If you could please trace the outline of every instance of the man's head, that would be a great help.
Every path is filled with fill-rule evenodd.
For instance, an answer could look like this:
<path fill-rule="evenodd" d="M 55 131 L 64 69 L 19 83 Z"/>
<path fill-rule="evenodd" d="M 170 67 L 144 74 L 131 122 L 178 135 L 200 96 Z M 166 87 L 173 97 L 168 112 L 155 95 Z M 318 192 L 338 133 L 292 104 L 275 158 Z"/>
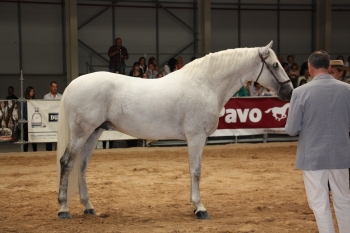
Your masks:
<path fill-rule="evenodd" d="M 116 38 L 115 41 L 115 43 L 117 47 L 121 47 L 122 45 L 122 39 L 120 38 Z"/>
<path fill-rule="evenodd" d="M 14 87 L 13 86 L 9 86 L 8 89 L 8 95 L 10 96 L 14 95 Z"/>
<path fill-rule="evenodd" d="M 318 51 L 316 51 L 311 54 L 308 59 L 308 66 L 311 77 L 315 77 L 317 74 L 321 72 L 325 72 L 329 73 L 330 67 L 330 61 L 328 53 L 324 51 L 320 50 Z"/>
<path fill-rule="evenodd" d="M 55 94 L 56 96 L 58 89 L 58 83 L 56 81 L 52 81 L 50 84 L 50 90 L 51 94 Z"/>

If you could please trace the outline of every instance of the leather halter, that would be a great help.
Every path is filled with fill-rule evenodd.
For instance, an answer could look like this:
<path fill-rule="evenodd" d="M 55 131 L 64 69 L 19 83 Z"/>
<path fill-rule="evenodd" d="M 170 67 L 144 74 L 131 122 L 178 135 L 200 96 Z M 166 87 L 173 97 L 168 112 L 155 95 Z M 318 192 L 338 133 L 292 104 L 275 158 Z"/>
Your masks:
<path fill-rule="evenodd" d="M 259 79 L 264 67 L 265 64 L 266 66 L 275 79 L 279 85 L 280 86 L 289 82 L 291 82 L 291 80 L 289 79 L 283 82 L 280 82 L 274 74 L 268 65 L 267 66 L 266 59 L 269 57 L 267 56 L 266 55 L 265 59 L 259 51 L 259 56 L 263 64 L 260 72 L 255 82 L 258 82 L 258 78 Z"/>

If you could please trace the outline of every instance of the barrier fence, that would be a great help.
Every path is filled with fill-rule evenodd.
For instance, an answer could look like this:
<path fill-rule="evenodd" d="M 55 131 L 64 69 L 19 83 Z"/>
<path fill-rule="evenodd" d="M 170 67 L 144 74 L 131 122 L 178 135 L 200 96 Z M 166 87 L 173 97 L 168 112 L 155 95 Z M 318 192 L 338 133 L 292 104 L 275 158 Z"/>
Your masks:
<path fill-rule="evenodd" d="M 217 130 L 207 138 L 207 144 L 217 144 L 247 142 L 291 141 L 299 138 L 287 136 L 284 128 L 288 113 L 289 103 L 280 100 L 276 97 L 242 97 L 240 98 L 231 98 L 221 111 Z M 0 142 L 5 142 L 16 143 L 22 145 L 26 143 L 32 143 L 57 142 L 57 123 L 59 119 L 58 111 L 60 101 L 44 100 L 23 100 L 23 102 L 27 102 L 26 107 L 27 117 L 28 121 L 24 121 L 22 111 L 19 111 L 21 100 L 0 100 L 0 120 L 1 124 L 0 133 Z M 108 130 L 103 132 L 99 140 L 103 141 L 132 140 L 139 139 L 116 131 Z M 169 140 L 148 142 L 142 139 L 143 141 L 142 145 L 155 146 L 185 145 L 187 141 Z M 20 130 L 20 125 L 26 124 L 28 128 L 28 141 L 23 140 L 23 136 L 24 129 Z"/>

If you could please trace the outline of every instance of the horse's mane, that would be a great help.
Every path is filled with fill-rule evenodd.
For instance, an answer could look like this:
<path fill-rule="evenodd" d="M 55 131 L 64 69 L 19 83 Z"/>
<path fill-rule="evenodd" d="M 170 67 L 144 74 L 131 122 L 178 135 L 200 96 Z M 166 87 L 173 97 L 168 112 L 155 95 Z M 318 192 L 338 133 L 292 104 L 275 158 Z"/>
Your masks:
<path fill-rule="evenodd" d="M 258 56 L 257 48 L 238 48 L 234 49 L 230 49 L 214 53 L 211 53 L 201 58 L 197 59 L 186 65 L 180 70 L 185 73 L 188 78 L 200 76 L 208 78 L 213 73 L 218 70 L 222 72 L 229 71 L 232 73 L 232 68 L 237 68 L 241 67 L 250 66 L 254 62 Z"/>

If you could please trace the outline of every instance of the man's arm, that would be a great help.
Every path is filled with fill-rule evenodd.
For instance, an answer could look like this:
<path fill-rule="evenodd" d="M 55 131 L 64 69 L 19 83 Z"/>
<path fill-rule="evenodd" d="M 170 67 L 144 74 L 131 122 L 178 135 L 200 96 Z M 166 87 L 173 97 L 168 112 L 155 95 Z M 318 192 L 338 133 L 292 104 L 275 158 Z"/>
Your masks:
<path fill-rule="evenodd" d="M 303 110 L 302 112 L 303 105 L 296 91 L 294 91 L 290 103 L 289 111 L 287 121 L 285 128 L 286 132 L 291 136 L 294 136 L 299 134 L 301 130 L 302 126 Z"/>
<path fill-rule="evenodd" d="M 112 46 L 109 48 L 108 55 L 110 57 L 115 56 L 117 54 L 118 50 L 114 51 L 113 47 L 114 49 L 114 46 Z"/>

